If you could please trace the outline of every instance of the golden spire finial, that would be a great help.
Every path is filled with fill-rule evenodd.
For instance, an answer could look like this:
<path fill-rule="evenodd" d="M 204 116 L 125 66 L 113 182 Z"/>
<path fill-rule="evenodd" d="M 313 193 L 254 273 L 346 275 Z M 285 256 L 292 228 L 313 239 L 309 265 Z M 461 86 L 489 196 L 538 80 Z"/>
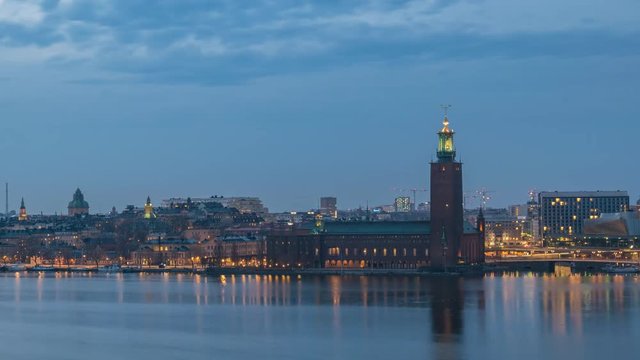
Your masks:
<path fill-rule="evenodd" d="M 449 127 L 449 121 L 447 115 L 448 115 L 448 111 L 451 107 L 451 105 L 447 104 L 442 104 L 441 107 L 444 110 L 444 114 L 443 127 L 441 131 L 441 132 L 446 133 L 452 132 L 452 131 Z"/>

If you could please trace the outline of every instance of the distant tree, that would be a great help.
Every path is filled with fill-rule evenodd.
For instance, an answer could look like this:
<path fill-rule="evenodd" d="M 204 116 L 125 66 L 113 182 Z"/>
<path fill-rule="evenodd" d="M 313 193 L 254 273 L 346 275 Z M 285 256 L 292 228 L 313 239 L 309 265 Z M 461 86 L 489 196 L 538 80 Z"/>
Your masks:
<path fill-rule="evenodd" d="M 148 236 L 150 230 L 149 227 L 148 222 L 140 219 L 128 219 L 118 224 L 115 228 L 115 239 L 116 255 L 120 257 L 128 258 L 133 250 L 137 249 L 141 243 L 145 242 Z"/>
<path fill-rule="evenodd" d="M 67 269 L 70 265 L 70 262 L 73 257 L 74 253 L 74 249 L 70 247 L 63 247 L 60 253 L 63 261 L 63 265 L 67 265 Z"/>
<path fill-rule="evenodd" d="M 97 268 L 98 268 L 101 260 L 105 257 L 105 253 L 99 244 L 95 243 L 95 245 L 90 246 L 87 250 L 87 256 L 91 261 L 95 263 L 96 267 Z"/>
<path fill-rule="evenodd" d="M 193 246 L 190 249 L 189 260 L 191 264 L 192 268 L 192 270 L 195 270 L 196 266 L 200 266 L 202 264 L 202 260 L 204 257 L 205 253 L 200 244 Z"/>
<path fill-rule="evenodd" d="M 20 260 L 25 262 L 29 262 L 33 260 L 36 266 L 40 265 L 39 261 L 41 260 L 45 253 L 45 249 L 42 243 L 36 239 L 25 239 L 21 241 L 21 253 Z"/>

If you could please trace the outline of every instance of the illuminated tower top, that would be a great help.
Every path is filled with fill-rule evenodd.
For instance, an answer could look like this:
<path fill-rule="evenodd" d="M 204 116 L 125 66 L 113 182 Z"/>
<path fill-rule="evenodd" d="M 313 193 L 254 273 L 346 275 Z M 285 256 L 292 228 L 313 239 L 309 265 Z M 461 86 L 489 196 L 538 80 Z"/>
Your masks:
<path fill-rule="evenodd" d="M 445 108 L 445 116 L 443 122 L 443 127 L 438 133 L 438 143 L 437 154 L 438 162 L 451 162 L 455 161 L 455 157 L 456 153 L 453 140 L 454 131 L 449 127 L 449 121 L 447 117 L 447 108 Z"/>
<path fill-rule="evenodd" d="M 153 210 L 153 206 L 151 202 L 149 195 L 144 206 L 144 218 L 146 219 L 150 219 L 155 217 L 155 215 Z"/>
<path fill-rule="evenodd" d="M 24 221 L 27 220 L 28 216 L 26 210 L 26 208 L 24 202 L 24 198 L 21 199 L 21 203 L 18 220 L 20 221 Z"/>

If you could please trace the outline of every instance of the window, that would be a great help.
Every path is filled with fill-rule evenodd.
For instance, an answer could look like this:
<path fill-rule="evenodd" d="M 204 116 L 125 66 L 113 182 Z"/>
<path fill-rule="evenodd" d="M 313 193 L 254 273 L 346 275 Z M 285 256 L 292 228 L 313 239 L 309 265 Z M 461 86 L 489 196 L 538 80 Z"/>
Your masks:
<path fill-rule="evenodd" d="M 377 256 L 377 249 L 375 248 L 373 248 L 373 256 Z"/>
<path fill-rule="evenodd" d="M 385 248 L 383 248 L 383 256 L 385 256 L 386 258 L 387 254 L 387 249 Z"/>
<path fill-rule="evenodd" d="M 364 248 L 363 251 L 363 253 L 366 257 L 367 253 L 367 248 Z"/>
<path fill-rule="evenodd" d="M 395 248 L 393 248 L 393 256 L 396 257 L 397 255 L 397 249 Z"/>
<path fill-rule="evenodd" d="M 413 255 L 414 257 L 417 256 L 417 249 L 415 248 L 413 248 Z"/>

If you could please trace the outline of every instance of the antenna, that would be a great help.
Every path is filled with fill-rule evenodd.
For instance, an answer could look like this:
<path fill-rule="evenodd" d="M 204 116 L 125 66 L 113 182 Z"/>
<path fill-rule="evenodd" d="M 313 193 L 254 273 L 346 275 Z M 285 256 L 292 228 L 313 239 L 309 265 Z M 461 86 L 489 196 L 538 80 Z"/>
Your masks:
<path fill-rule="evenodd" d="M 490 194 L 494 192 L 489 190 L 488 191 L 485 187 L 480 189 L 476 190 L 474 195 L 471 196 L 471 198 L 480 200 L 480 206 L 482 209 L 486 209 L 486 205 L 489 200 L 491 200 L 492 196 Z"/>
<path fill-rule="evenodd" d="M 9 217 L 9 213 L 8 208 L 9 197 L 8 182 L 6 182 L 5 185 L 5 216 L 8 220 Z"/>
<path fill-rule="evenodd" d="M 445 118 L 448 114 L 448 111 L 451 107 L 453 105 L 447 104 L 442 104 L 439 106 L 443 109 L 444 113 Z"/>

